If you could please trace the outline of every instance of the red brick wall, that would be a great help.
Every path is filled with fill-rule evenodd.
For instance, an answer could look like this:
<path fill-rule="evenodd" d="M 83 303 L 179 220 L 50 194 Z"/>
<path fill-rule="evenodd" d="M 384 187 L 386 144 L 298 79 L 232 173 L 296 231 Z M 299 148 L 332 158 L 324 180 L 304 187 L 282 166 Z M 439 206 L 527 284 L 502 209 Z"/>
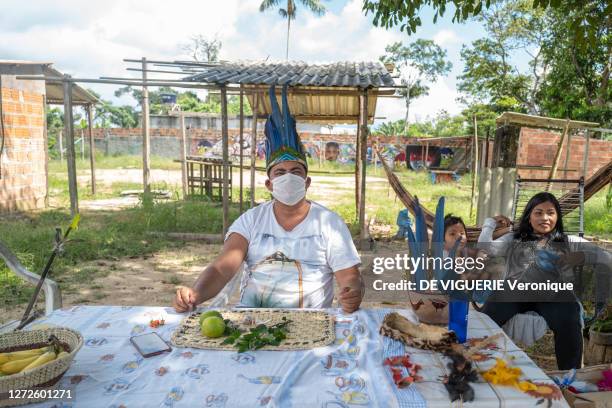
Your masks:
<path fill-rule="evenodd" d="M 520 132 L 517 159 L 518 174 L 523 178 L 547 178 L 553 163 L 561 132 L 552 132 L 548 130 L 528 128 L 523 127 Z M 558 178 L 563 178 L 565 168 L 567 167 L 567 178 L 577 178 L 581 176 L 585 149 L 585 137 L 573 134 L 571 138 L 570 154 L 568 163 L 566 167 L 567 138 L 562 149 L 556 176 Z M 587 178 L 600 168 L 612 160 L 612 141 L 590 139 Z M 546 166 L 542 169 L 525 169 L 520 166 Z"/>
<path fill-rule="evenodd" d="M 0 211 L 24 210 L 45 207 L 47 192 L 47 146 L 44 119 L 44 100 L 43 94 L 10 87 L 1 87 L 5 137 L 4 151 L 0 160 L 2 172 L 0 180 Z"/>

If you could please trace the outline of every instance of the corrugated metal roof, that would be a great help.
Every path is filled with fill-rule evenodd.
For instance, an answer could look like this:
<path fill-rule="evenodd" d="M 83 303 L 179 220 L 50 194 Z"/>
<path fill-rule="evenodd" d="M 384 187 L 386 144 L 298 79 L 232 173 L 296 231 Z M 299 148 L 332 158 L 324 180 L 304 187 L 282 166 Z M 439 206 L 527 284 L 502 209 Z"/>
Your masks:
<path fill-rule="evenodd" d="M 99 102 L 98 98 L 77 84 L 73 84 L 72 89 L 72 101 L 73 105 L 80 105 L 95 104 Z M 46 82 L 46 101 L 50 104 L 64 104 L 64 91 L 62 83 L 52 82 Z M 54 77 L 62 76 L 61 72 L 49 66 L 45 66 L 43 69 L 45 76 Z"/>
<path fill-rule="evenodd" d="M 53 77 L 60 77 L 64 74 L 52 67 L 52 63 L 44 62 L 37 62 L 17 60 L 0 60 L 0 74 L 9 75 L 41 75 Z M 52 82 L 45 82 L 46 94 L 46 101 L 50 104 L 63 104 L 64 94 L 62 83 Z M 74 83 L 72 90 L 72 99 L 74 105 L 94 104 L 99 102 L 98 98 L 90 93 L 85 89 Z"/>
<path fill-rule="evenodd" d="M 202 68 L 202 72 L 186 78 L 188 80 L 216 84 L 270 85 L 275 84 L 287 84 L 291 86 L 336 87 L 367 88 L 394 87 L 395 83 L 386 67 L 381 62 L 339 62 L 327 64 L 308 64 L 304 62 L 273 62 L 251 61 L 240 61 L 236 62 L 221 62 L 217 65 Z"/>

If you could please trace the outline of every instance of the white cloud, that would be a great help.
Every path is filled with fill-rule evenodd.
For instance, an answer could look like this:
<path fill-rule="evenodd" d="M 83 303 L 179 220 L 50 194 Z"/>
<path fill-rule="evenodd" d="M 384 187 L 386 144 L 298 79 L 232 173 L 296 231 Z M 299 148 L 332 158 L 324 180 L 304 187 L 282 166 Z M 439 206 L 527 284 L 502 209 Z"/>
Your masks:
<path fill-rule="evenodd" d="M 462 107 L 456 100 L 458 95 L 457 91 L 444 80 L 438 80 L 437 82 L 430 84 L 430 90 L 428 95 L 413 100 L 410 105 L 409 122 L 422 121 L 431 118 L 438 112 L 445 109 L 449 114 L 457 114 L 461 112 Z M 376 116 L 386 118 L 375 121 L 377 124 L 386 121 L 403 120 L 405 115 L 405 103 L 403 99 L 389 98 L 378 99 Z"/>
<path fill-rule="evenodd" d="M 154 59 L 188 59 L 181 46 L 197 33 L 211 38 L 216 35 L 222 42 L 221 58 L 226 60 L 259 59 L 285 60 L 286 20 L 281 18 L 275 10 L 259 11 L 259 0 L 226 0 L 222 2 L 181 0 L 175 0 L 170 7 L 167 0 L 113 0 L 97 1 L 65 0 L 50 2 L 43 0 L 4 0 L 0 18 L 0 58 L 52 62 L 58 70 L 81 77 L 118 76 L 137 76 L 138 73 L 124 70 L 128 65 L 122 58 L 138 58 L 145 56 Z M 407 40 L 406 34 L 395 30 L 388 31 L 372 26 L 372 16 L 365 16 L 362 11 L 362 0 L 349 0 L 340 10 L 317 17 L 299 3 L 297 19 L 292 22 L 290 41 L 290 59 L 313 62 L 350 61 L 377 61 L 388 43 Z M 431 86 L 430 96 L 416 100 L 411 111 L 418 115 L 431 115 L 443 108 L 451 112 L 457 111 L 454 92 L 447 79 Z M 403 118 L 403 102 L 399 100 L 380 99 L 377 115 L 395 119 Z M 441 45 L 458 42 L 455 31 L 442 29 L 435 35 L 434 40 Z M 86 84 L 107 99 L 114 99 L 113 93 L 117 86 Z"/>
<path fill-rule="evenodd" d="M 436 33 L 433 37 L 434 42 L 441 47 L 445 47 L 451 45 L 457 44 L 461 42 L 461 40 L 457 33 L 453 30 L 447 29 L 442 29 Z"/>

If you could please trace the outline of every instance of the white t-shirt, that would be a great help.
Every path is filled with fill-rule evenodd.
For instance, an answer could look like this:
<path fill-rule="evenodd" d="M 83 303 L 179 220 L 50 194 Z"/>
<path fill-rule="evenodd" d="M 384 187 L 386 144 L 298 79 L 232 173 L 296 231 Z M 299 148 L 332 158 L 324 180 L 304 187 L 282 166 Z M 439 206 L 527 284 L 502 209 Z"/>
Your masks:
<path fill-rule="evenodd" d="M 262 204 L 245 212 L 229 227 L 225 240 L 233 233 L 241 234 L 249 243 L 244 272 L 241 285 L 240 306 L 249 307 L 318 308 L 331 307 L 333 296 L 333 273 L 337 271 L 357 265 L 361 262 L 349 231 L 343 219 L 335 213 L 321 205 L 312 201 L 306 218 L 291 231 L 286 231 L 277 221 L 273 211 L 274 200 Z"/>

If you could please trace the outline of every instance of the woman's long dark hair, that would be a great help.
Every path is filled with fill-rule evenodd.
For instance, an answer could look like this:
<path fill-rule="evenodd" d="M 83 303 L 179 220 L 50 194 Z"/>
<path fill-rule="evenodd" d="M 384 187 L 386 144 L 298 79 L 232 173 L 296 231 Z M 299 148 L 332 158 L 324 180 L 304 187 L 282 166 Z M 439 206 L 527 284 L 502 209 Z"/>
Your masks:
<path fill-rule="evenodd" d="M 538 238 L 534 233 L 530 221 L 531 214 L 534 208 L 542 203 L 549 202 L 554 205 L 557 215 L 557 221 L 551 235 L 552 241 L 565 242 L 566 238 L 564 231 L 561 208 L 559 202 L 553 194 L 546 192 L 541 192 L 536 194 L 530 199 L 525 208 L 522 215 L 517 229 L 514 236 L 515 239 L 519 239 L 523 241 L 528 241 L 537 240 Z"/>

